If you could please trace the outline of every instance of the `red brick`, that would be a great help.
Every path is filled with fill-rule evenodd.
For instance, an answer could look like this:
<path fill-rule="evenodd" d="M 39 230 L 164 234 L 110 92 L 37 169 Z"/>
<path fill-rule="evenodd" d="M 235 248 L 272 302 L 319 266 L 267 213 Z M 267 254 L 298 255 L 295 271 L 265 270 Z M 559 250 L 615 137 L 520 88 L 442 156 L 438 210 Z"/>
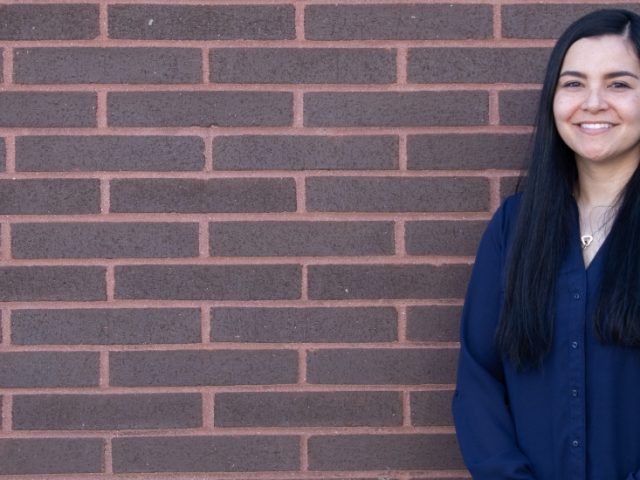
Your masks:
<path fill-rule="evenodd" d="M 431 391 L 411 392 L 410 396 L 411 414 L 411 421 L 413 426 L 453 426 L 453 420 L 451 410 L 451 405 L 453 394 L 453 390 L 441 390 L 439 391 Z"/>
<path fill-rule="evenodd" d="M 499 93 L 499 105 L 500 123 L 503 125 L 533 125 L 538 107 L 540 92 L 537 90 L 525 90 L 521 91 L 504 91 Z"/>
<path fill-rule="evenodd" d="M 411 341 L 433 341 L 456 342 L 459 340 L 459 321 L 461 314 L 461 307 L 457 306 L 412 306 L 407 308 L 407 339 Z"/>

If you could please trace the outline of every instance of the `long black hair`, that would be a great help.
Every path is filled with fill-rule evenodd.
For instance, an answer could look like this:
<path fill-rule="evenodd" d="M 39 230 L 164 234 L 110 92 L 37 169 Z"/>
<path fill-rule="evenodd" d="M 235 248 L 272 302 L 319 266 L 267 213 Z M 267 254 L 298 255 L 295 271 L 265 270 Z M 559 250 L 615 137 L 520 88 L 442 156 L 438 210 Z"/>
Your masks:
<path fill-rule="evenodd" d="M 578 39 L 608 35 L 621 35 L 631 43 L 640 60 L 640 16 L 626 10 L 608 9 L 593 12 L 579 19 L 564 32 L 551 52 L 541 94 L 535 125 L 532 156 L 508 261 L 503 309 L 496 333 L 496 342 L 499 349 L 518 370 L 539 366 L 551 347 L 555 304 L 554 294 L 557 274 L 570 242 L 578 240 L 569 237 L 575 206 L 572 195 L 577 179 L 577 172 L 574 154 L 559 136 L 553 116 L 553 100 L 560 71 L 567 51 Z M 601 289 L 594 320 L 596 332 L 601 341 L 632 347 L 640 347 L 640 174 L 637 168 L 621 194 L 618 213 L 610 232 Z"/>

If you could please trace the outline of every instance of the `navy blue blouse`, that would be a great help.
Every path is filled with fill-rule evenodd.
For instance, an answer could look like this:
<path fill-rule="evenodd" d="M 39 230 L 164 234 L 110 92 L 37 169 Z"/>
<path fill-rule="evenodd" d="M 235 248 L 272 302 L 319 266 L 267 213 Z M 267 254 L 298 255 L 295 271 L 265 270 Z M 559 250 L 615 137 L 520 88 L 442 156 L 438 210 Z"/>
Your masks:
<path fill-rule="evenodd" d="M 468 289 L 462 318 L 457 387 L 453 402 L 453 411 L 459 444 L 466 464 L 475 480 L 522 479 L 555 480 L 640 480 L 640 350 L 601 344 L 595 336 L 592 319 L 602 274 L 606 241 L 586 270 L 580 247 L 578 214 L 576 207 L 572 229 L 574 240 L 560 269 L 556 289 L 556 307 L 552 348 L 541 369 L 519 373 L 495 350 L 494 336 L 503 300 L 506 252 L 512 240 L 520 197 L 512 196 L 496 212 L 481 242 Z"/>

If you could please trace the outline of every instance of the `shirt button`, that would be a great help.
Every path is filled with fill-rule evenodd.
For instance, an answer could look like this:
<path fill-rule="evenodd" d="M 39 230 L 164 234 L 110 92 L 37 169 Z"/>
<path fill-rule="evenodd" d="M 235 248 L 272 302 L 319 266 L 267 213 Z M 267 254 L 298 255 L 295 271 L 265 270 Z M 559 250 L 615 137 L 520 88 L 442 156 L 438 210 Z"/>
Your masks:
<path fill-rule="evenodd" d="M 573 294 L 573 298 L 576 300 L 579 300 L 581 296 L 580 293 L 577 292 Z"/>
<path fill-rule="evenodd" d="M 572 446 L 574 447 L 578 447 L 579 445 L 579 441 L 577 440 L 573 440 L 572 442 Z"/>
<path fill-rule="evenodd" d="M 572 343 L 571 341 L 571 345 L 572 349 L 577 349 L 578 347 L 578 343 L 577 341 L 573 341 Z"/>
<path fill-rule="evenodd" d="M 571 393 L 573 397 L 577 397 L 578 395 L 578 390 L 576 389 L 572 389 Z"/>

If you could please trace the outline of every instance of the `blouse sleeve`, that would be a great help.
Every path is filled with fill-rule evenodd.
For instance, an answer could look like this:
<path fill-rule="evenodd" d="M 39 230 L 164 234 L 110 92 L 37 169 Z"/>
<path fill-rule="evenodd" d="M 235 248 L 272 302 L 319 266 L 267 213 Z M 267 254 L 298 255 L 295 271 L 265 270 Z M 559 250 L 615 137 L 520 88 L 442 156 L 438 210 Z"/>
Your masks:
<path fill-rule="evenodd" d="M 502 274 L 504 259 L 507 208 L 503 206 L 496 213 L 482 239 L 471 277 L 463 309 L 461 329 L 461 347 L 459 359 L 456 390 L 453 401 L 453 412 L 459 445 L 466 465 L 475 480 L 529 480 L 535 478 L 528 460 L 518 447 L 513 422 L 509 412 L 501 358 L 494 346 L 494 336 L 500 313 L 502 298 Z"/>

